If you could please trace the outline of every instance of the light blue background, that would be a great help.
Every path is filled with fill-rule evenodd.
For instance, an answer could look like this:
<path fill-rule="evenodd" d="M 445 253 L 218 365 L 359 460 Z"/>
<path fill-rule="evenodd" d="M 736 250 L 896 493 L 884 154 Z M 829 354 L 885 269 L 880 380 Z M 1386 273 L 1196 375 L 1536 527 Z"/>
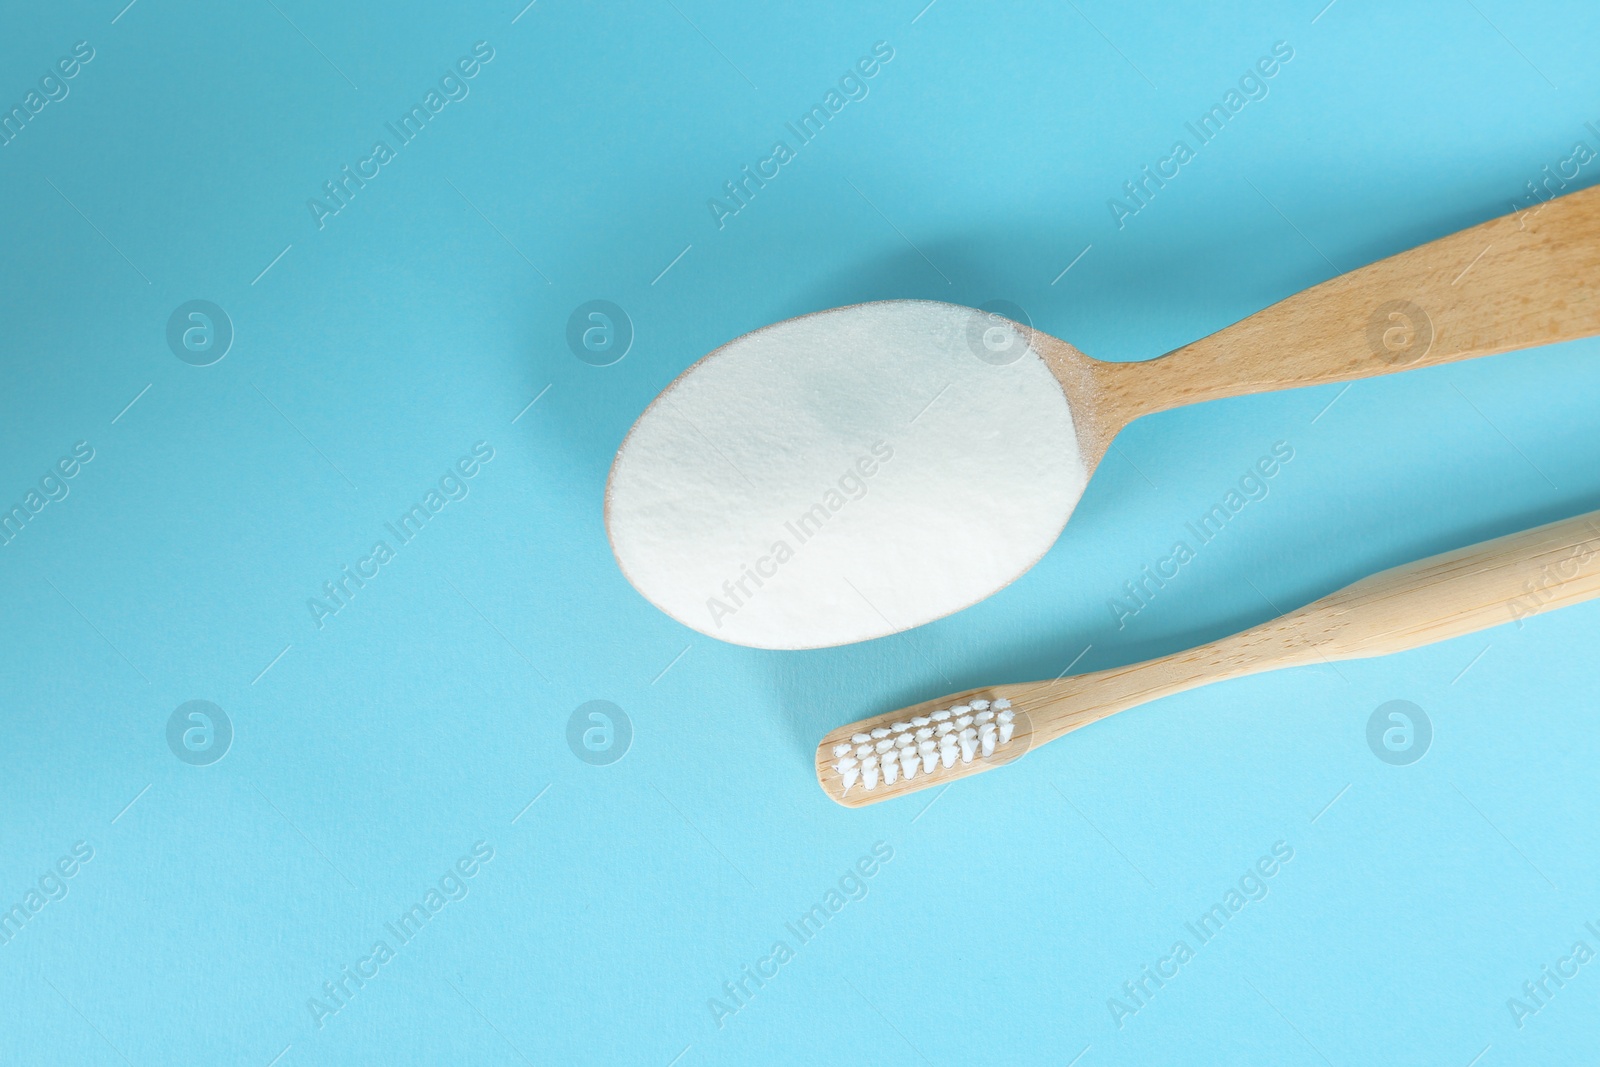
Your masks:
<path fill-rule="evenodd" d="M 1282 672 L 1175 697 L 1084 730 L 1005 771 L 857 812 L 827 802 L 809 767 L 814 741 L 835 724 L 965 687 L 1118 665 L 1231 632 L 1391 564 L 1600 506 L 1600 344 L 1588 341 L 1385 379 L 1207 405 L 1147 419 L 1121 436 L 1058 545 L 1035 570 L 988 602 L 923 629 L 848 649 L 782 654 L 725 646 L 678 626 L 631 591 L 607 551 L 600 498 L 614 448 L 650 398 L 701 354 L 750 328 L 828 306 L 886 297 L 1015 301 L 1044 329 L 1106 359 L 1149 359 L 1334 274 L 1502 213 L 1600 121 L 1600 10 L 1579 2 L 1188 4 L 902 2 L 760 7 L 692 0 L 446 4 L 72 2 L 7 8 L 0 33 L 0 101 L 9 109 L 79 39 L 97 55 L 1 154 L 0 500 L 11 505 L 80 439 L 96 457 L 0 556 L 5 764 L 0 794 L 0 908 L 17 901 L 79 840 L 95 855 L 0 953 L 0 1061 L 73 1064 L 976 1063 L 1528 1064 L 1573 1061 L 1600 1040 L 1600 963 L 1590 964 L 1519 1030 L 1505 1002 L 1599 923 L 1595 605 L 1383 660 Z M 1269 88 L 1120 231 L 1105 203 L 1280 40 L 1295 51 Z M 1280 440 L 1295 458 L 1151 605 L 1119 629 L 1106 603 Z M 321 231 L 305 203 L 481 39 L 495 59 Z M 895 56 L 817 140 L 719 231 L 706 204 L 880 40 Z M 496 458 L 320 631 L 305 605 L 479 440 Z M 1295 859 L 1120 1030 L 1106 1005 L 1280 839 Z M 306 1005 L 480 839 L 495 858 L 320 1029 Z M 894 858 L 721 1029 L 707 1005 L 880 840 Z M 638 334 L 625 360 L 596 369 L 566 348 L 568 313 L 596 297 L 623 305 Z M 632 751 L 606 768 L 580 763 L 564 741 L 568 714 L 590 699 L 614 700 L 633 720 Z M 168 314 L 196 297 L 225 307 L 237 336 L 225 360 L 196 369 L 166 348 Z M 237 733 L 221 762 L 193 768 L 166 747 L 167 716 L 192 698 L 222 705 Z M 1424 707 L 1436 734 L 1421 762 L 1394 768 L 1367 749 L 1366 719 L 1391 698 Z"/>

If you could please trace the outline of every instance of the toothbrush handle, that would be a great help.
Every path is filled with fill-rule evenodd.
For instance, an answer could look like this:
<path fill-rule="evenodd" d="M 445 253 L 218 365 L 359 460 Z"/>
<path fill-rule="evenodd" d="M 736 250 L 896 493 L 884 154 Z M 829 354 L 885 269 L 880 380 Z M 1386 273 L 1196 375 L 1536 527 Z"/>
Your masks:
<path fill-rule="evenodd" d="M 1188 404 L 1264 391 L 1340 382 L 1600 334 L 1600 190 L 1599 186 L 1541 202 L 1339 276 L 1288 298 L 1218 332 L 1154 360 L 1101 366 L 1108 391 L 1127 419 Z"/>
<path fill-rule="evenodd" d="M 1303 637 L 1330 658 L 1364 658 L 1417 648 L 1522 619 L 1541 612 L 1600 597 L 1600 512 L 1593 512 L 1396 567 L 1367 578 L 1285 616 L 1278 623 Z"/>
<path fill-rule="evenodd" d="M 1002 688 L 1031 714 L 1034 734 L 1041 743 L 1115 713 L 1172 694 L 1227 679 L 1288 667 L 1390 654 L 1454 638 L 1600 596 L 1600 512 L 1592 512 L 1382 571 L 1292 612 L 1230 637 L 1157 659 L 1082 676 Z"/>

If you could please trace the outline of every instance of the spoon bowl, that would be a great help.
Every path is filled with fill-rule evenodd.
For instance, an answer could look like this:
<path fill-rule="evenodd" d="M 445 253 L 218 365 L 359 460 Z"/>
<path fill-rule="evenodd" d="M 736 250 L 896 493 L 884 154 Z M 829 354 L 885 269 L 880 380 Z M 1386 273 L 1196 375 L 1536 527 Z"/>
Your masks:
<path fill-rule="evenodd" d="M 690 368 L 648 408 L 620 448 L 608 485 L 605 522 L 624 575 L 655 605 L 695 630 L 735 643 L 768 648 L 820 647 L 879 637 L 942 617 L 984 598 L 1028 570 L 1055 541 L 1088 481 L 1076 407 L 1030 341 L 1044 336 L 1005 319 L 956 305 L 922 301 L 890 301 L 831 310 L 784 321 L 734 340 Z M 1048 340 L 1060 360 L 1071 359 L 1070 346 Z"/>

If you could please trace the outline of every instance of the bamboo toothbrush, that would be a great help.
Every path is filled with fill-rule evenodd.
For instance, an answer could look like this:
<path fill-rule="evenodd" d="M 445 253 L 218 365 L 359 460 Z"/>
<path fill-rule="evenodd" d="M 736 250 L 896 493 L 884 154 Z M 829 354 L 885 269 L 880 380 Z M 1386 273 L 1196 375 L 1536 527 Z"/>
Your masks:
<path fill-rule="evenodd" d="M 1051 681 L 990 686 L 962 692 L 849 724 L 827 734 L 816 751 L 816 772 L 824 793 L 845 806 L 860 807 L 1010 763 L 1033 748 L 1120 711 L 1206 684 L 1280 668 L 1378 656 L 1412 649 L 1525 618 L 1542 611 L 1600 597 L 1600 515 L 1597 511 L 1407 564 L 1374 575 L 1279 618 L 1196 648 L 1132 665 Z"/>

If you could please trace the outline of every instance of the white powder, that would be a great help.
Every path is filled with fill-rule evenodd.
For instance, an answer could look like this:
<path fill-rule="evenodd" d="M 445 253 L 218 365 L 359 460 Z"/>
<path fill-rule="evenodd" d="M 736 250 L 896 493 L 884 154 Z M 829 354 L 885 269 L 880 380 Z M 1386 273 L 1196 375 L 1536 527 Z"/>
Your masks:
<path fill-rule="evenodd" d="M 968 308 L 924 301 L 892 301 L 850 307 L 789 320 L 737 339 L 704 359 L 670 386 L 641 417 L 618 453 L 607 492 L 607 523 L 615 554 L 628 580 L 663 611 L 698 631 L 733 643 L 768 648 L 815 648 L 869 639 L 928 622 L 985 598 L 1026 571 L 1054 542 L 1088 481 L 1065 396 L 1052 374 L 1030 349 L 1005 366 L 979 358 L 972 339 L 997 321 Z"/>

